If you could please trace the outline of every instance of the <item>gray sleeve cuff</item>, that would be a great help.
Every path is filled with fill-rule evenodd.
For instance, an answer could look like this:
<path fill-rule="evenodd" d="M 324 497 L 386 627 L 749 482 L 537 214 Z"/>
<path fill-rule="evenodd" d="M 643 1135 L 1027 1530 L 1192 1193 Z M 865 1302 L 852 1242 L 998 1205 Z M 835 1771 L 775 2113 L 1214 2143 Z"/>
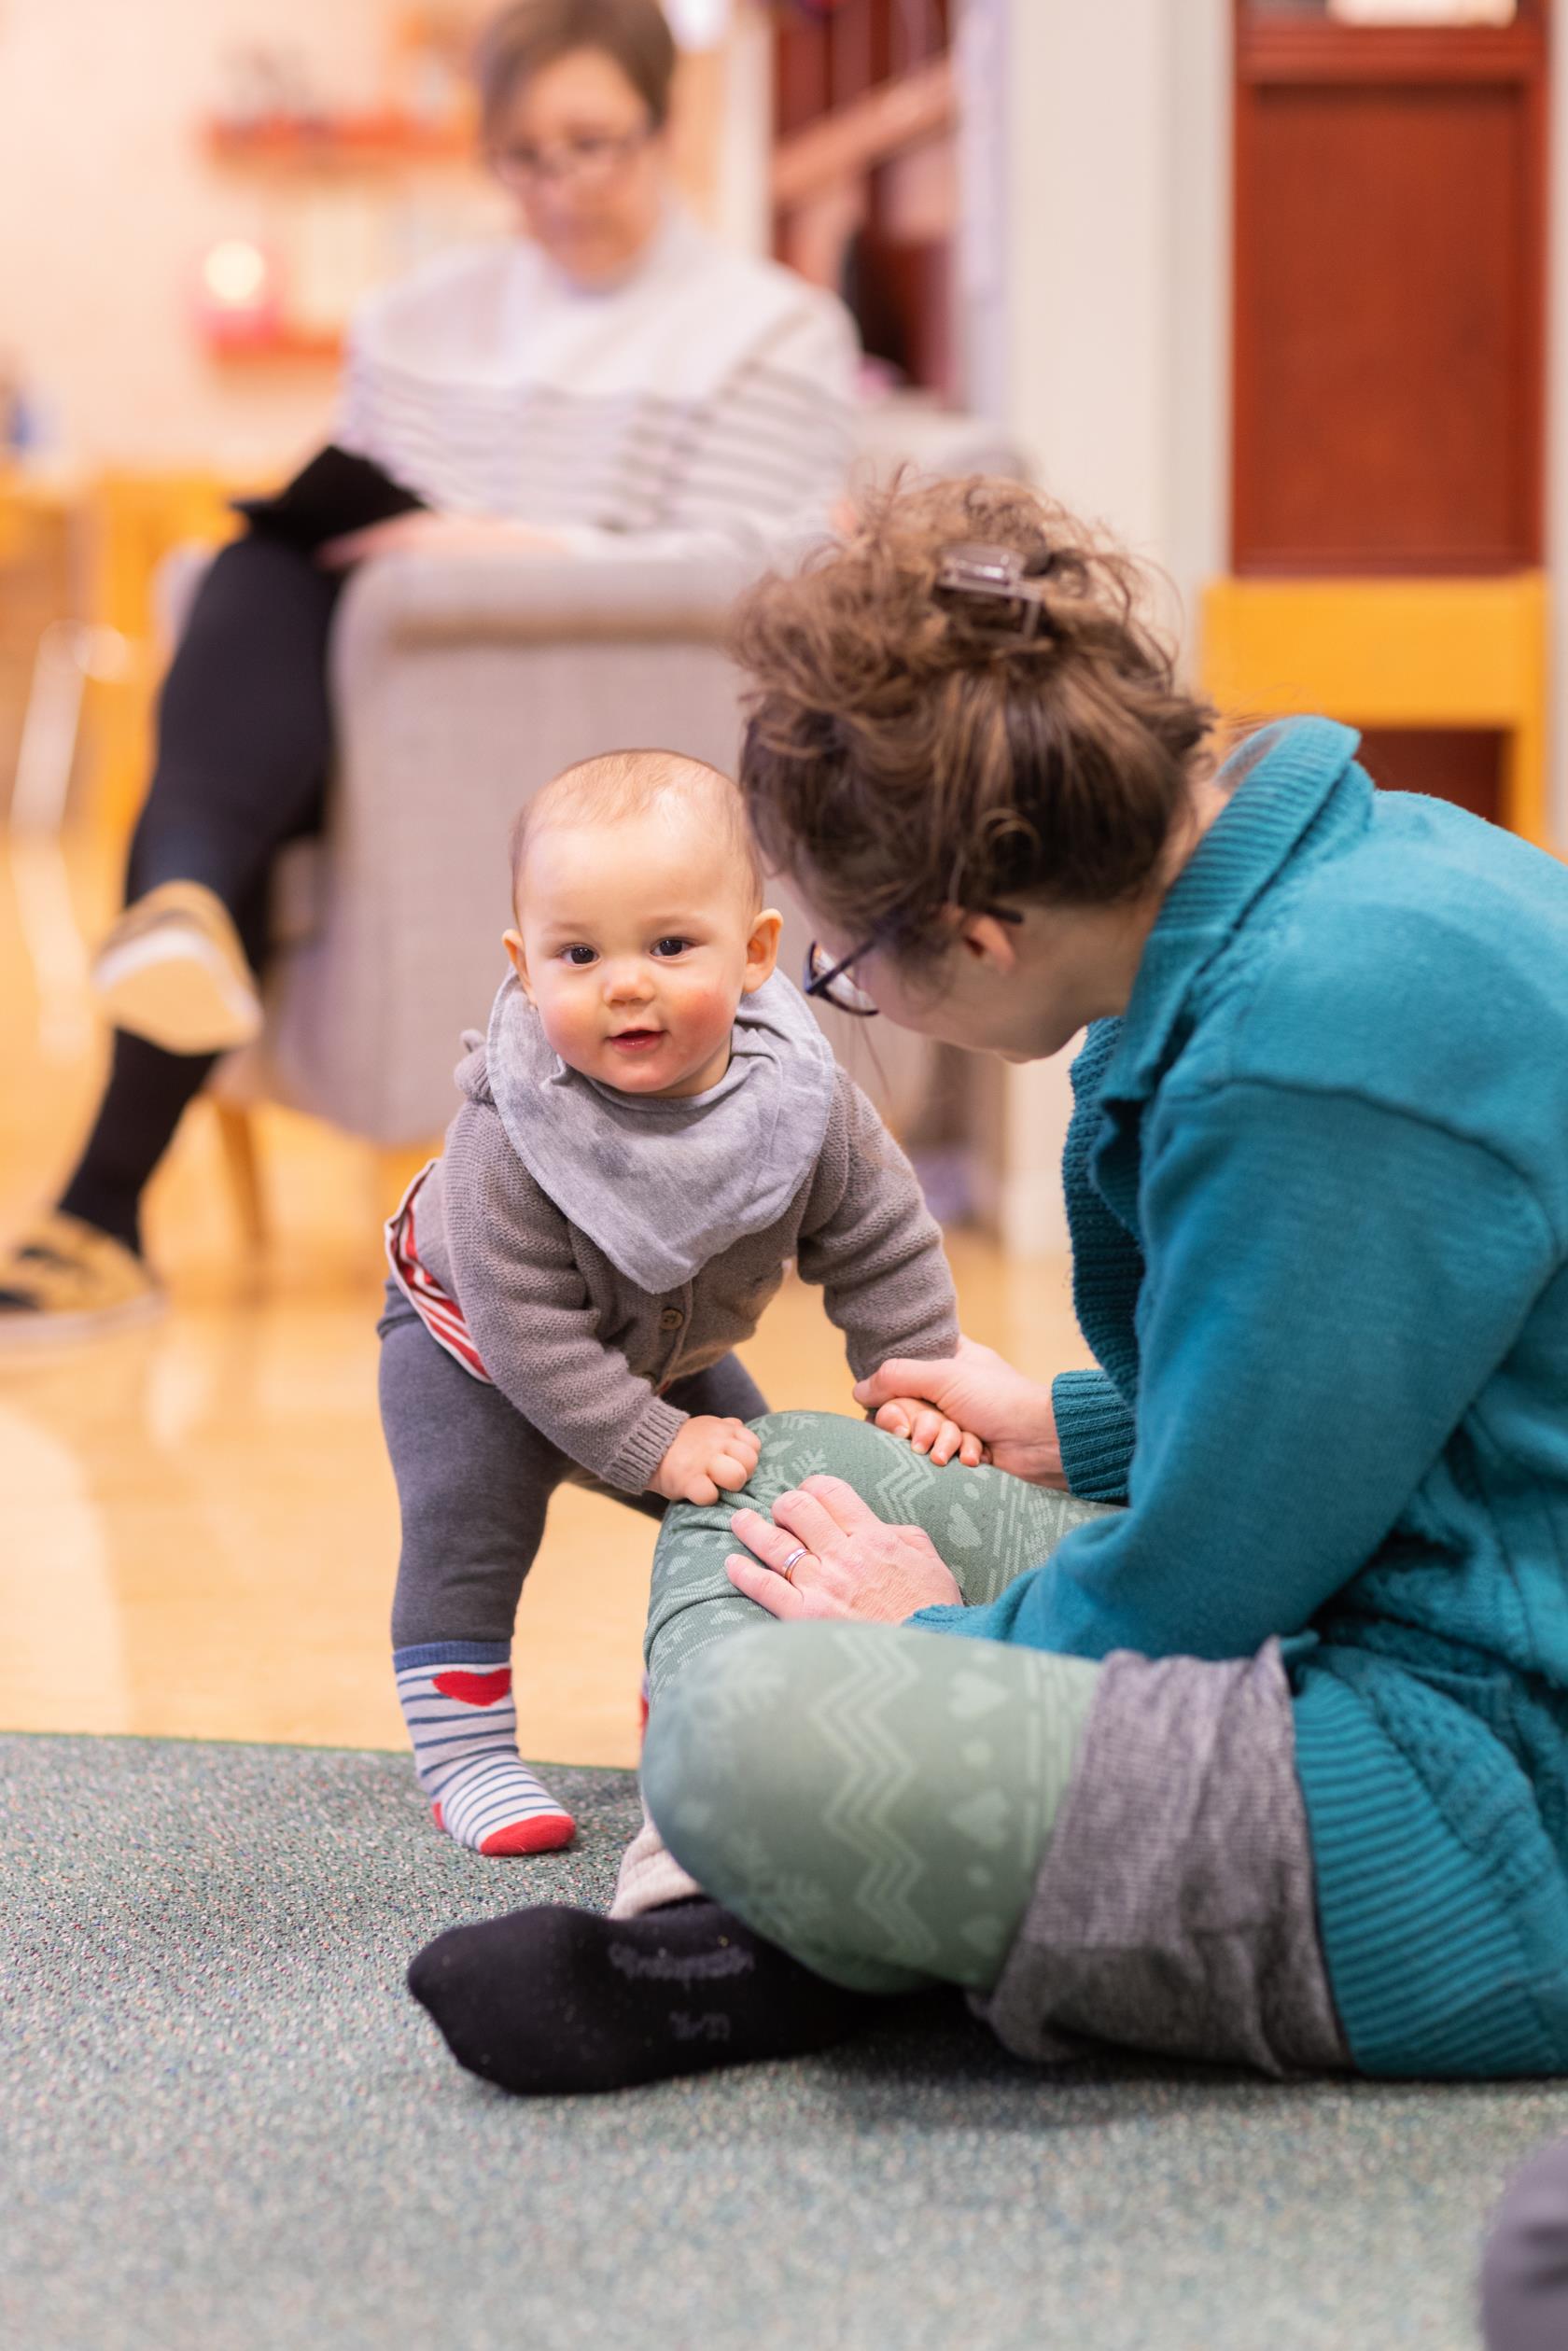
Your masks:
<path fill-rule="evenodd" d="M 646 1490 L 661 1461 L 690 1415 L 655 1396 L 609 1462 L 598 1473 L 606 1484 L 633 1495 Z"/>

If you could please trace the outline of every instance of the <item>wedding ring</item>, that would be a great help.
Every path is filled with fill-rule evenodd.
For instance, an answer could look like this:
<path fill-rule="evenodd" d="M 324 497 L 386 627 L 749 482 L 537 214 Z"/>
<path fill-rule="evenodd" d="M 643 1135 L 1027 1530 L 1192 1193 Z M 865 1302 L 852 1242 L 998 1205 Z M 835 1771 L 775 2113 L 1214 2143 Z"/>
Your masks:
<path fill-rule="evenodd" d="M 786 1581 L 792 1582 L 793 1570 L 801 1560 L 807 1555 L 807 1546 L 799 1544 L 790 1554 L 778 1571 Z"/>

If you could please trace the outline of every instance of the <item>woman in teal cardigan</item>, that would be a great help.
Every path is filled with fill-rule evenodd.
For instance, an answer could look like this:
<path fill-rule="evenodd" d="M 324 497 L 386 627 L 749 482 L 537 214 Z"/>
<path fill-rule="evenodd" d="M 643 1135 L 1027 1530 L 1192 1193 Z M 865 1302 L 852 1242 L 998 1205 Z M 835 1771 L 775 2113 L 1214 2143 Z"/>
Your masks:
<path fill-rule="evenodd" d="M 1348 729 L 1315 718 L 1272 727 L 1217 764 L 1211 719 L 1138 616 L 1132 567 L 1056 508 L 1003 483 L 973 483 L 898 493 L 845 542 L 753 596 L 738 641 L 755 689 L 742 777 L 762 836 L 818 917 L 810 985 L 846 1006 L 1018 1062 L 1056 1054 L 1085 1028 L 1065 1167 L 1078 1316 L 1099 1367 L 1039 1387 L 972 1344 L 952 1362 L 889 1364 L 858 1392 L 876 1427 L 813 1414 L 771 1418 L 745 1509 L 673 1510 L 659 1542 L 649 1645 L 653 1700 L 643 1791 L 689 1898 L 610 1920 L 538 1910 L 441 1938 L 412 1977 L 462 2061 L 517 2089 L 595 2086 L 821 2043 L 909 1986 L 957 1983 L 1013 2050 L 1046 2059 L 1093 2039 L 1266 2067 L 1486 2077 L 1568 2071 L 1568 875 L 1550 858 L 1442 803 L 1374 791 Z M 988 1468 L 956 1458 L 960 1429 L 985 1440 Z"/>

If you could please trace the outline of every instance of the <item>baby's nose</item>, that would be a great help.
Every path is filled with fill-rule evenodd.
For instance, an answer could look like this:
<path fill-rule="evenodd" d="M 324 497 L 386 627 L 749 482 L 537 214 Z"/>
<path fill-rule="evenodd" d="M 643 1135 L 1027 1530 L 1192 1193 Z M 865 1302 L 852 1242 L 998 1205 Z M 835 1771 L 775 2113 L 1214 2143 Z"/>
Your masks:
<path fill-rule="evenodd" d="M 605 985 L 606 995 L 610 1000 L 645 999 L 652 993 L 652 980 L 641 960 L 631 961 L 608 965 L 606 969 Z"/>

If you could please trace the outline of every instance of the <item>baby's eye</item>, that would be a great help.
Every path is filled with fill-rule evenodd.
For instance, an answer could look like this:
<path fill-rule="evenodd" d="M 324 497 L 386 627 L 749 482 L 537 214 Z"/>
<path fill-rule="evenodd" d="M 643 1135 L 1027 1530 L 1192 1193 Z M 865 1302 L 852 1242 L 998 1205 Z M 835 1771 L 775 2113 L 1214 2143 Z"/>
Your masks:
<path fill-rule="evenodd" d="M 653 951 L 655 956 L 667 959 L 679 956 L 690 946 L 691 942 L 682 936 L 671 934 L 662 938 L 654 943 Z"/>
<path fill-rule="evenodd" d="M 587 945 L 576 944 L 562 949 L 562 959 L 574 968 L 585 968 L 596 960 L 596 951 Z"/>

